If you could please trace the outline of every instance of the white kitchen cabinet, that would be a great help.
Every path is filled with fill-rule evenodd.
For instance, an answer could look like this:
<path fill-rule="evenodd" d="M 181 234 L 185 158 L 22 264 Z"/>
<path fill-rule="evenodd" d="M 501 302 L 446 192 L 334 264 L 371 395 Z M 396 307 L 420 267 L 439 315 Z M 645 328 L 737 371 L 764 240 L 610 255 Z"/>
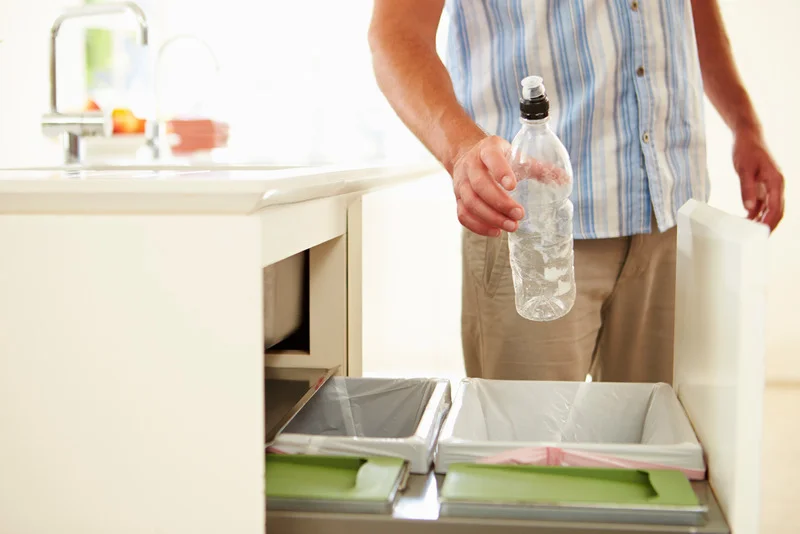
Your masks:
<path fill-rule="evenodd" d="M 166 532 L 177 533 L 264 532 L 264 375 L 262 267 L 305 250 L 311 250 L 311 345 L 309 353 L 269 355 L 266 364 L 280 367 L 347 368 L 348 207 L 361 193 L 440 171 L 438 166 L 329 170 L 298 169 L 270 172 L 172 172 L 112 171 L 69 174 L 40 171 L 0 171 L 0 427 L 0 531 L 36 534 L 57 530 L 66 534 Z"/>

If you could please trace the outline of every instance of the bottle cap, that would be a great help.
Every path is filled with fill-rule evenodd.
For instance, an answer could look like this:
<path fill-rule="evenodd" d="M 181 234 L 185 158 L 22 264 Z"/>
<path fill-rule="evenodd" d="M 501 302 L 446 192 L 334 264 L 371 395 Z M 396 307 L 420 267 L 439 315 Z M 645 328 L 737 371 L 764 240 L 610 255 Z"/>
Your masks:
<path fill-rule="evenodd" d="M 548 117 L 549 113 L 549 104 L 542 78 L 538 76 L 528 76 L 522 80 L 522 97 L 520 101 L 520 111 L 522 119 L 533 120 L 540 120 Z"/>
<path fill-rule="evenodd" d="M 545 94 L 545 90 L 542 77 L 537 76 L 529 76 L 520 81 L 523 88 L 523 99 L 529 100 Z"/>

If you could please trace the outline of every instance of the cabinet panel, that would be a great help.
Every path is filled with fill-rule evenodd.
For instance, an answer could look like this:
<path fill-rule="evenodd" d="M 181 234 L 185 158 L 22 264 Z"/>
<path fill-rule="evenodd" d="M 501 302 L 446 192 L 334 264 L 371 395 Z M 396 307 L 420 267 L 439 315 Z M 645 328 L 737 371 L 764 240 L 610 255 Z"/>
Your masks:
<path fill-rule="evenodd" d="M 0 527 L 1 533 L 134 534 L 149 532 L 207 534 L 264 532 L 263 379 L 260 360 L 263 344 L 261 321 L 259 228 L 253 218 L 233 216 L 4 216 L 0 216 L 0 353 Z"/>
<path fill-rule="evenodd" d="M 768 227 L 729 214 L 695 201 L 689 201 L 679 213 L 675 340 L 675 387 L 707 454 L 710 482 L 735 534 L 754 534 L 758 533 L 761 471 L 760 457 L 763 428 L 763 403 L 765 376 L 767 255 Z"/>

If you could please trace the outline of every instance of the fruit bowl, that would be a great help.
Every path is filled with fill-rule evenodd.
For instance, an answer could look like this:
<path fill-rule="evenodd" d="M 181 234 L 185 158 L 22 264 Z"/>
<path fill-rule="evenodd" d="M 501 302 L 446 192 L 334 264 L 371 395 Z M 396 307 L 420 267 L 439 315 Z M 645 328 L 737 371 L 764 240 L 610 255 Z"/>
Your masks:
<path fill-rule="evenodd" d="M 140 150 L 145 150 L 147 143 L 147 137 L 144 133 L 138 134 L 132 134 L 117 134 L 107 137 L 86 137 L 82 139 L 83 157 L 84 162 L 99 161 L 122 159 L 137 159 Z"/>

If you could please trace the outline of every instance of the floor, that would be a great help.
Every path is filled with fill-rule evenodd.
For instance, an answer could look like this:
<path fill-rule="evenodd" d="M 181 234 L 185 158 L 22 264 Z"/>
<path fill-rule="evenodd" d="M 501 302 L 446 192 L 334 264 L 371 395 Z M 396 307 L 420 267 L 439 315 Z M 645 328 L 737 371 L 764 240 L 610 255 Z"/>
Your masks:
<path fill-rule="evenodd" d="M 797 412 L 800 407 L 800 384 L 769 384 L 765 394 L 764 417 L 764 437 L 762 445 L 762 521 L 761 534 L 797 534 L 800 530 L 800 514 L 797 509 L 798 499 L 794 485 L 800 477 L 800 426 L 797 422 Z"/>

